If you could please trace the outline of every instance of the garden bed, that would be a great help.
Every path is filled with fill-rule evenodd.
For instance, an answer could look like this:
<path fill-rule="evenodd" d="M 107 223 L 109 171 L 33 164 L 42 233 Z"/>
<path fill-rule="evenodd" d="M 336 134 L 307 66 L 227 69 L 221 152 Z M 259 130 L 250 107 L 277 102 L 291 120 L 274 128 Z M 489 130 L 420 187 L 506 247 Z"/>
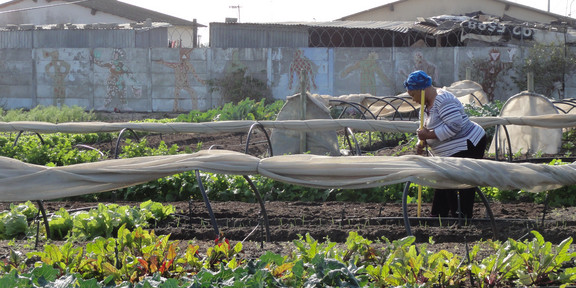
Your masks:
<path fill-rule="evenodd" d="M 328 240 L 339 243 L 345 242 L 349 232 L 354 231 L 369 240 L 376 241 L 384 239 L 395 240 L 407 236 L 401 205 L 392 203 L 292 202 L 269 202 L 265 204 L 269 222 L 267 234 L 259 203 L 227 202 L 211 202 L 210 205 L 215 217 L 220 237 L 225 237 L 233 243 L 243 242 L 245 256 L 251 258 L 258 257 L 267 251 L 283 254 L 288 253 L 294 248 L 288 243 L 307 234 L 320 241 Z M 418 243 L 427 243 L 432 239 L 435 243 L 430 249 L 438 250 L 443 249 L 459 254 L 463 253 L 466 244 L 471 245 L 487 240 L 531 239 L 530 231 L 535 230 L 540 232 L 545 240 L 556 244 L 576 234 L 576 207 L 549 209 L 544 216 L 544 206 L 532 203 L 490 203 L 496 222 L 495 232 L 485 216 L 485 210 L 482 203 L 476 203 L 475 210 L 476 217 L 470 222 L 459 225 L 457 219 L 436 219 L 424 217 L 417 218 L 417 204 L 410 204 L 408 211 L 411 220 L 411 230 Z M 170 240 L 179 240 L 184 245 L 191 241 L 200 247 L 201 252 L 213 246 L 217 235 L 204 201 L 163 203 L 173 205 L 176 209 L 175 217 L 169 220 L 153 224 L 149 228 L 159 235 L 171 234 Z M 97 203 L 83 202 L 43 202 L 48 214 L 63 208 L 71 211 L 84 208 L 96 207 Z M 13 249 L 25 252 L 34 250 L 33 240 L 0 241 L 0 255 L 5 256 Z M 421 215 L 428 215 L 430 208 L 429 203 L 424 203 L 421 208 Z M 140 205 L 134 202 L 120 202 L 119 205 Z M 2 202 L 1 210 L 7 209 L 9 204 Z M 271 241 L 266 241 L 268 233 Z"/>
<path fill-rule="evenodd" d="M 200 252 L 214 245 L 217 236 L 228 238 L 233 243 L 243 241 L 246 257 L 257 257 L 267 250 L 282 254 L 290 252 L 289 242 L 307 234 L 320 241 L 328 240 L 340 243 L 345 242 L 349 232 L 354 231 L 372 241 L 384 239 L 395 240 L 407 236 L 401 203 L 297 202 L 266 202 L 265 207 L 269 222 L 267 231 L 260 207 L 255 198 L 253 203 L 229 202 L 210 202 L 217 224 L 219 236 L 211 222 L 205 201 L 163 203 L 175 205 L 176 215 L 172 219 L 158 223 L 150 227 L 158 234 L 170 234 L 170 240 L 180 240 L 185 245 L 189 240 L 201 246 Z M 490 203 L 495 220 L 495 231 L 486 215 L 485 206 L 477 201 L 475 208 L 475 217 L 472 221 L 459 223 L 456 219 L 436 219 L 424 217 L 430 213 L 430 203 L 422 203 L 421 217 L 417 218 L 417 204 L 409 204 L 408 214 L 411 219 L 411 231 L 418 243 L 426 243 L 433 239 L 435 250 L 445 249 L 462 255 L 465 245 L 490 239 L 504 241 L 510 238 L 515 240 L 531 238 L 530 231 L 538 230 L 548 242 L 557 243 L 576 234 L 576 207 L 547 209 L 541 204 L 523 202 L 515 203 Z M 204 135 L 184 134 L 152 134 L 144 136 L 150 147 L 157 147 L 161 140 L 169 146 L 176 144 L 181 148 L 224 149 L 243 152 L 258 156 L 264 155 L 268 148 L 265 134 L 257 130 L 250 138 L 250 145 L 246 145 L 248 136 L 246 132 Z M 70 210 L 97 206 L 95 202 L 64 202 L 48 201 L 44 203 L 48 214 L 62 208 Z M 0 255 L 7 256 L 11 249 L 26 251 L 35 250 L 30 240 L 0 241 Z M 381 147 L 376 155 L 397 155 L 399 151 L 406 155 L 414 152 L 400 147 Z M 105 151 L 114 151 L 116 143 L 114 139 L 109 142 L 95 144 L 95 148 Z M 148 119 L 151 115 L 135 115 L 132 120 Z M 10 203 L 0 203 L 0 211 L 6 209 Z M 135 205 L 140 203 L 131 202 L 118 204 Z M 125 135 L 127 139 L 135 135 Z"/>

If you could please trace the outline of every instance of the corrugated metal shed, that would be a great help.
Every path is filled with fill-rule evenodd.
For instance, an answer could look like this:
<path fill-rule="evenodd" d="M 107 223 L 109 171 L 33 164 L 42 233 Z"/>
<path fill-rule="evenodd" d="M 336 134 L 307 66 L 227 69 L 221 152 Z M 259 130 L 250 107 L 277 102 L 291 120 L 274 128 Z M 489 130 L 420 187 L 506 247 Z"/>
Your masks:
<path fill-rule="evenodd" d="M 308 47 L 308 27 L 304 25 L 260 24 L 240 24 L 218 23 L 210 23 L 210 46 L 221 48 L 233 48 L 237 47 L 246 48 L 290 47 Z"/>
<path fill-rule="evenodd" d="M 75 25 L 71 28 L 64 29 L 61 27 L 53 25 L 32 27 L 34 29 L 22 29 L 18 27 L 11 27 L 0 29 L 0 49 L 5 48 L 26 48 L 30 49 L 37 48 L 101 48 L 105 47 L 122 48 L 160 48 L 167 47 L 168 43 L 168 25 L 164 24 L 149 28 L 137 29 L 130 28 L 130 25 L 124 26 L 116 26 L 115 30 L 106 25 L 96 27 L 92 25 Z M 97 29 L 103 27 L 106 29 Z"/>
<path fill-rule="evenodd" d="M 0 31 L 0 49 L 5 48 L 13 49 L 18 48 L 32 48 L 34 42 L 33 41 L 34 37 L 33 36 L 33 31 L 11 31 L 7 30 L 5 31 Z"/>
<path fill-rule="evenodd" d="M 275 47 L 387 47 L 394 46 L 399 34 L 406 34 L 414 30 L 415 23 L 411 21 L 329 21 L 327 22 L 289 22 L 267 23 L 210 23 L 210 47 L 219 48 L 230 48 L 235 47 L 252 48 Z M 428 31 L 435 32 L 435 28 L 426 26 L 420 29 Z"/>

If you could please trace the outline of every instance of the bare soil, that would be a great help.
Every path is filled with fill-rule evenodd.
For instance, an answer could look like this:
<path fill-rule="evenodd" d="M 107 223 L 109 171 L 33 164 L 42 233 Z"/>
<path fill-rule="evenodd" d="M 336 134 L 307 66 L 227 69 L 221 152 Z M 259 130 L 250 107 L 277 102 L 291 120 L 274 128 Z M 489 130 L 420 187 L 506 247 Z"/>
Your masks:
<path fill-rule="evenodd" d="M 290 242 L 308 233 L 318 241 L 328 240 L 344 244 L 349 232 L 354 231 L 366 238 L 375 241 L 383 239 L 394 240 L 409 236 L 401 203 L 297 202 L 265 202 L 265 214 L 255 199 L 254 203 L 226 202 L 211 202 L 207 205 L 204 201 L 165 203 L 175 206 L 177 212 L 173 219 L 154 224 L 151 228 L 158 234 L 170 234 L 170 240 L 180 240 L 184 244 L 191 241 L 201 246 L 200 252 L 212 247 L 217 236 L 228 238 L 232 243 L 243 242 L 246 257 L 260 257 L 266 250 L 285 255 L 295 247 Z M 411 234 L 415 236 L 417 243 L 427 243 L 431 238 L 436 244 L 429 246 L 435 250 L 445 249 L 454 253 L 462 254 L 466 244 L 472 245 L 483 240 L 531 239 L 531 230 L 539 231 L 547 242 L 557 243 L 576 234 L 576 207 L 550 209 L 541 204 L 527 203 L 489 203 L 495 222 L 490 221 L 486 207 L 478 201 L 475 206 L 474 219 L 466 221 L 450 218 L 439 219 L 423 217 L 429 214 L 431 204 L 423 202 L 419 218 L 417 204 L 410 204 L 407 208 Z M 244 152 L 257 156 L 266 155 L 268 147 L 264 132 L 257 132 L 250 136 L 245 132 L 213 135 L 174 134 L 164 135 L 147 135 L 148 144 L 154 148 L 162 140 L 169 146 L 176 144 L 183 149 L 187 147 L 193 150 L 200 146 L 204 149 L 225 149 Z M 63 208 L 70 210 L 88 207 L 94 207 L 97 203 L 67 202 L 44 202 L 48 214 Z M 17 240 L 14 245 L 6 241 L 0 241 L 0 257 L 7 255 L 11 249 L 27 250 L 32 249 L 25 240 Z M 108 151 L 114 151 L 115 140 L 109 143 L 99 143 L 97 148 Z M 401 150 L 396 147 L 382 147 L 377 152 L 391 154 Z M 10 203 L 0 203 L 0 211 L 7 209 Z M 212 209 L 216 223 L 212 223 L 208 208 Z M 117 204 L 128 205 L 139 205 L 132 202 Z"/>
<path fill-rule="evenodd" d="M 153 224 L 148 228 L 154 230 L 157 235 L 170 235 L 170 240 L 179 240 L 183 246 L 190 241 L 200 246 L 200 251 L 205 251 L 214 245 L 214 241 L 218 236 L 227 238 L 232 244 L 243 242 L 245 256 L 249 258 L 257 258 L 267 251 L 286 255 L 295 248 L 289 242 L 307 234 L 320 241 L 328 240 L 343 244 L 351 231 L 357 232 L 365 238 L 376 242 L 384 239 L 395 240 L 408 236 L 408 231 L 403 219 L 403 210 L 400 204 L 394 203 L 294 202 L 265 202 L 265 210 L 268 221 L 267 226 L 259 203 L 225 202 L 209 202 L 216 224 L 212 223 L 207 204 L 203 201 L 163 203 L 173 205 L 176 209 L 176 214 L 172 219 Z M 453 218 L 440 219 L 423 217 L 417 217 L 417 204 L 410 204 L 407 211 L 410 221 L 410 231 L 416 238 L 416 243 L 428 243 L 431 238 L 436 243 L 430 246 L 430 250 L 445 250 L 462 255 L 466 244 L 472 246 L 488 239 L 504 241 L 508 239 L 520 240 L 532 238 L 531 230 L 541 232 L 545 240 L 556 244 L 576 234 L 576 207 L 549 209 L 545 212 L 544 205 L 529 203 L 517 203 L 511 204 L 491 203 L 490 206 L 495 218 L 495 226 L 486 216 L 486 210 L 482 203 L 476 203 L 475 214 L 479 216 L 469 221 L 459 221 Z M 45 202 L 44 206 L 49 214 L 61 208 L 71 210 L 94 207 L 98 203 L 66 202 Z M 0 241 L 0 257 L 6 257 L 12 248 L 25 252 L 35 249 L 25 240 L 17 240 L 12 244 L 8 241 Z M 429 203 L 422 203 L 421 215 L 428 215 L 430 208 Z M 133 202 L 120 202 L 119 205 L 139 205 Z M 0 211 L 8 208 L 9 203 L 2 203 Z M 42 250 L 42 245 L 46 243 L 41 241 L 38 249 Z"/>

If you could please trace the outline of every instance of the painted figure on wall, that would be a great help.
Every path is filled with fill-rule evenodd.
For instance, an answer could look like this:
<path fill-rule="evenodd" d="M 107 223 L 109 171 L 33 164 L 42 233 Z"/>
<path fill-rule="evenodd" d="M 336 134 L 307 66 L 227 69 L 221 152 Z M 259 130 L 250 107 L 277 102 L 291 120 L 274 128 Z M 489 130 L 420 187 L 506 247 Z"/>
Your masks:
<path fill-rule="evenodd" d="M 488 59 L 474 59 L 472 54 L 468 54 L 468 57 L 472 59 L 470 66 L 472 67 L 474 78 L 478 80 L 487 96 L 489 101 L 493 101 L 495 97 L 495 92 L 497 84 L 500 80 L 499 78 L 514 66 L 512 61 L 516 52 L 515 48 L 508 49 L 509 60 L 504 62 L 501 58 L 501 51 L 496 48 L 491 48 L 488 54 Z"/>
<path fill-rule="evenodd" d="M 292 90 L 294 78 L 295 73 L 298 78 L 298 83 L 296 92 L 300 92 L 301 88 L 301 84 L 303 75 L 302 74 L 306 75 L 307 80 L 305 84 L 306 91 L 311 91 L 311 87 L 315 89 L 317 88 L 315 81 L 315 75 L 313 67 L 313 62 L 309 59 L 303 56 L 303 50 L 297 49 L 294 54 L 294 59 L 290 65 L 289 72 L 290 73 L 289 80 L 289 90 Z"/>
<path fill-rule="evenodd" d="M 234 73 L 238 71 L 245 71 L 247 70 L 247 66 L 240 60 L 239 53 L 238 49 L 234 49 L 231 56 L 231 61 L 229 61 L 226 65 L 225 72 L 228 73 Z"/>
<path fill-rule="evenodd" d="M 107 80 L 107 91 L 104 106 L 105 110 L 112 108 L 116 112 L 124 110 L 132 110 L 126 106 L 127 102 L 127 89 L 126 78 L 135 82 L 136 82 L 131 73 L 125 65 L 124 63 L 125 59 L 125 51 L 122 49 L 114 49 L 112 60 L 109 62 L 104 62 L 100 60 L 101 56 L 97 54 L 92 50 L 92 57 L 94 64 L 100 67 L 106 68 L 110 71 Z"/>
<path fill-rule="evenodd" d="M 377 52 L 370 52 L 366 59 L 360 60 L 347 68 L 341 72 L 341 77 L 344 78 L 348 76 L 352 71 L 359 70 L 360 72 L 360 87 L 361 93 L 368 93 L 372 95 L 377 95 L 378 87 L 376 76 L 379 77 L 386 87 L 392 87 L 392 81 L 385 75 L 378 62 L 379 58 Z"/>
<path fill-rule="evenodd" d="M 192 63 L 190 63 L 190 54 L 193 50 L 193 48 L 181 48 L 179 54 L 179 62 L 168 62 L 160 60 L 154 62 L 156 62 L 171 68 L 174 69 L 175 77 L 174 100 L 173 111 L 178 112 L 182 111 L 179 104 L 180 94 L 182 90 L 186 91 L 190 96 L 192 103 L 191 110 L 199 109 L 198 104 L 198 97 L 196 91 L 192 87 L 189 78 L 190 74 L 200 83 L 204 85 L 205 81 L 199 78 Z"/>
<path fill-rule="evenodd" d="M 42 55 L 46 58 L 51 58 L 51 60 L 45 67 L 45 72 L 53 81 L 53 106 L 62 106 L 66 98 L 66 88 L 64 82 L 70 71 L 70 64 L 67 62 L 59 59 L 59 52 L 57 51 L 47 52 L 49 51 L 44 51 Z"/>
<path fill-rule="evenodd" d="M 439 79 L 437 68 L 435 64 L 428 62 L 421 51 L 417 51 L 413 53 L 413 66 L 407 70 L 401 69 L 400 74 L 407 78 L 412 71 L 416 71 L 420 70 L 423 71 L 432 78 L 434 85 L 437 85 L 437 82 Z"/>
<path fill-rule="evenodd" d="M 484 65 L 480 67 L 483 75 L 484 75 L 483 80 L 481 84 L 489 99 L 491 102 L 494 98 L 494 93 L 495 87 L 499 77 L 500 73 L 509 69 L 512 68 L 512 62 L 505 62 L 501 61 L 501 52 L 496 48 L 492 48 L 489 53 L 489 58 L 488 62 Z"/>

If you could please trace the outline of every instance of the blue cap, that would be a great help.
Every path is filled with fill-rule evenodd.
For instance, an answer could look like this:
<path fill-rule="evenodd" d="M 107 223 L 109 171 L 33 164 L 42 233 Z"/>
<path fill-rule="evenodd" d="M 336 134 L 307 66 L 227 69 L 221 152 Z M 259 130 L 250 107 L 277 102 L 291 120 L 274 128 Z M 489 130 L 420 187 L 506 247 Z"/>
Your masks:
<path fill-rule="evenodd" d="M 412 72 L 404 83 L 404 87 L 408 90 L 422 90 L 432 85 L 432 78 L 425 73 L 424 71 L 420 70 Z"/>

